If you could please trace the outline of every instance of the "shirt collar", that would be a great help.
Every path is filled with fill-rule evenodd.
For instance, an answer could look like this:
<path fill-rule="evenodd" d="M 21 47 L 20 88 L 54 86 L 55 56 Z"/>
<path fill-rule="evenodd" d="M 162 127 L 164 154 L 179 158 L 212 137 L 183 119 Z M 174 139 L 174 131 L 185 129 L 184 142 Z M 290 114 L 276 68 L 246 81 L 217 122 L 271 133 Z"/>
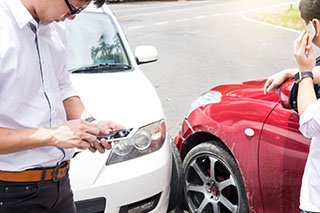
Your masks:
<path fill-rule="evenodd" d="M 37 23 L 29 12 L 25 7 L 20 0 L 7 0 L 5 1 L 12 14 L 20 29 L 21 29 L 27 24 L 30 22 L 36 25 L 37 25 Z"/>

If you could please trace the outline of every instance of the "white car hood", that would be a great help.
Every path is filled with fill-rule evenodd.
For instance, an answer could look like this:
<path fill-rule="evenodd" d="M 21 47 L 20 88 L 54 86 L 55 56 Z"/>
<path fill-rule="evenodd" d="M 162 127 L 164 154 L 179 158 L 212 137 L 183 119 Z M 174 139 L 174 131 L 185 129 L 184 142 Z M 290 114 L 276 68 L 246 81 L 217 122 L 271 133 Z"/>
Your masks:
<path fill-rule="evenodd" d="M 160 100 L 153 86 L 140 70 L 136 69 L 137 70 L 126 72 L 109 73 L 75 74 L 71 74 L 71 77 L 73 84 L 86 108 L 93 116 L 100 120 L 111 120 L 126 127 L 139 127 L 164 118 L 164 116 Z"/>

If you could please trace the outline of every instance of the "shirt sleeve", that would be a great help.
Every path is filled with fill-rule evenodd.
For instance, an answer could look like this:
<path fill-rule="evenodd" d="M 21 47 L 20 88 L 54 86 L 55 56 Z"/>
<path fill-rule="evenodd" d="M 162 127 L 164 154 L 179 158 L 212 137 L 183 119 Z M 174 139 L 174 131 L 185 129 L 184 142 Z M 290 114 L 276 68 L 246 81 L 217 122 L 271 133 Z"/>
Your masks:
<path fill-rule="evenodd" d="M 318 100 L 309 105 L 305 111 L 304 111 L 300 117 L 300 130 L 303 135 L 308 138 L 312 138 L 315 135 L 319 135 L 320 133 L 320 99 L 318 99 Z"/>
<path fill-rule="evenodd" d="M 78 94 L 74 88 L 73 89 L 72 82 L 70 77 L 70 73 L 68 72 L 67 59 L 67 40 L 66 35 L 65 26 L 66 25 L 62 24 L 57 25 L 59 26 L 58 30 L 60 31 L 59 33 L 61 37 L 60 37 L 65 47 L 63 54 L 64 55 L 62 63 L 62 69 L 58 76 L 59 85 L 61 96 L 62 101 L 63 101 L 70 97 L 74 96 L 78 96 Z"/>
<path fill-rule="evenodd" d="M 66 67 L 63 72 L 61 74 L 59 80 L 59 86 L 61 94 L 62 101 L 63 101 L 70 97 L 74 96 L 78 96 L 78 94 L 74 88 L 73 89 L 71 78 L 70 80 L 70 75 L 67 70 Z"/>

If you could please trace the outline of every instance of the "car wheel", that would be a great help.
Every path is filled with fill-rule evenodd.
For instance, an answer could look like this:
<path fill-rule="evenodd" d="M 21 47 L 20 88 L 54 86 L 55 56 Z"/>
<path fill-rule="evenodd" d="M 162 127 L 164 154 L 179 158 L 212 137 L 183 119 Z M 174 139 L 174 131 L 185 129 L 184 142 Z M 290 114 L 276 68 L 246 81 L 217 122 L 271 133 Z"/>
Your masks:
<path fill-rule="evenodd" d="M 184 195 L 185 193 L 186 204 L 191 212 L 202 213 L 230 213 L 228 212 L 237 213 L 248 213 L 248 204 L 244 185 L 240 171 L 236 162 L 233 157 L 219 142 L 213 141 L 209 141 L 196 146 L 187 154 L 184 160 L 183 165 L 185 177 Z"/>
<path fill-rule="evenodd" d="M 171 141 L 172 153 L 172 170 L 170 188 L 170 193 L 168 211 L 170 211 L 174 209 L 177 205 L 179 205 L 181 200 L 183 200 L 183 185 L 184 177 L 182 165 L 182 161 L 181 160 L 179 151 L 172 139 Z"/>

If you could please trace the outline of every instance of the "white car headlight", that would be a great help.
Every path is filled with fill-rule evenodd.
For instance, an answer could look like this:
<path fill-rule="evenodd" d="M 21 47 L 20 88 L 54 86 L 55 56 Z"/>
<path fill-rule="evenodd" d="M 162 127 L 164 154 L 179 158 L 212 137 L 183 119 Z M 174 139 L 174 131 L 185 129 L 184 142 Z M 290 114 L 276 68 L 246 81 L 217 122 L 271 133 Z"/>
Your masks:
<path fill-rule="evenodd" d="M 161 120 L 139 128 L 135 134 L 131 138 L 122 140 L 117 144 L 113 148 L 107 160 L 106 165 L 109 165 L 121 162 L 142 156 L 156 151 L 160 149 L 165 141 L 166 135 L 166 126 L 164 120 Z"/>
<path fill-rule="evenodd" d="M 208 91 L 202 94 L 196 99 L 192 102 L 191 106 L 188 113 L 188 117 L 190 115 L 192 111 L 201 106 L 203 106 L 209 104 L 216 103 L 220 103 L 221 101 L 222 94 L 218 91 L 211 90 L 213 91 Z"/>

